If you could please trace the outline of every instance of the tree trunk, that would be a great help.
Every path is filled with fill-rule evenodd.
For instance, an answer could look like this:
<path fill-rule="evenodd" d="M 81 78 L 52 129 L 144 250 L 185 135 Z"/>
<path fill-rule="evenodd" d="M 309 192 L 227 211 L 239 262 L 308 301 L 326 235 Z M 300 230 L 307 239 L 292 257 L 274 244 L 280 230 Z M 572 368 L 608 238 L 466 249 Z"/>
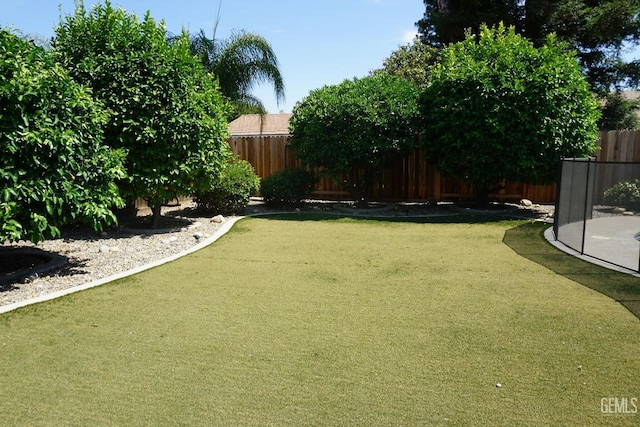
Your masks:
<path fill-rule="evenodd" d="M 156 229 L 161 228 L 162 224 L 162 220 L 161 211 L 162 205 L 161 204 L 157 205 L 151 206 L 152 214 L 152 229 Z"/>
<path fill-rule="evenodd" d="M 490 190 L 486 188 L 480 188 L 477 190 L 476 201 L 478 208 L 483 209 L 488 209 L 489 207 L 489 198 Z"/>

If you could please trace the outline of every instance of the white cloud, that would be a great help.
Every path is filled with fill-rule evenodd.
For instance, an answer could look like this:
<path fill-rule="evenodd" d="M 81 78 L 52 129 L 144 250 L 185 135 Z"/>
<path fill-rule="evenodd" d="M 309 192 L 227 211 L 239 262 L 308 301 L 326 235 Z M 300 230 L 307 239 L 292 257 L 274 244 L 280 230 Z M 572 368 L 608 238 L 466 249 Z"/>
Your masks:
<path fill-rule="evenodd" d="M 403 42 L 407 43 L 411 43 L 418 35 L 418 32 L 414 30 L 408 30 L 410 31 L 405 31 L 402 37 Z"/>

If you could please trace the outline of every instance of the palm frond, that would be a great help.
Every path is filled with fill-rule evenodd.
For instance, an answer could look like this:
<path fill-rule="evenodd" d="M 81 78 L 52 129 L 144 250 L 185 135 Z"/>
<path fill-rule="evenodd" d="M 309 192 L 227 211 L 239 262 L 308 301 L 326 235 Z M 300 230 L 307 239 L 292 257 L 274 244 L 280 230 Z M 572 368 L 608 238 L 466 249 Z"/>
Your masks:
<path fill-rule="evenodd" d="M 210 70 L 218 77 L 223 94 L 233 100 L 239 100 L 249 96 L 251 91 L 257 86 L 264 83 L 272 84 L 274 88 L 274 94 L 279 105 L 285 98 L 285 88 L 284 81 L 280 72 L 277 58 L 268 41 L 259 35 L 244 32 L 235 33 L 228 39 L 221 41 L 219 45 L 209 46 L 210 51 L 214 51 Z"/>

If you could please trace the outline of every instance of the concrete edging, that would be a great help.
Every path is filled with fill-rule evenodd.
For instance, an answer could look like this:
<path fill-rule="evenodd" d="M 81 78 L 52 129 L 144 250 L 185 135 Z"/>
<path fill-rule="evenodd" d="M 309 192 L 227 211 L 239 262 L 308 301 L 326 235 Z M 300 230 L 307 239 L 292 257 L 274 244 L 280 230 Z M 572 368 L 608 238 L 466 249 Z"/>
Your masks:
<path fill-rule="evenodd" d="M 227 233 L 235 223 L 241 219 L 245 218 L 245 216 L 239 216 L 226 220 L 218 230 L 213 235 L 194 246 L 184 251 L 166 258 L 135 268 L 106 277 L 89 282 L 85 284 L 54 292 L 14 303 L 0 306 L 0 314 L 5 313 L 23 307 L 34 304 L 51 300 L 77 292 L 89 289 L 153 268 L 172 261 L 197 251 L 211 244 Z"/>
<path fill-rule="evenodd" d="M 556 239 L 553 231 L 553 227 L 550 227 L 544 231 L 544 235 L 545 239 L 556 248 L 568 254 L 590 263 L 612 270 L 631 275 L 636 277 L 640 277 L 640 273 L 635 273 L 631 270 L 620 267 L 614 265 L 590 256 L 581 254 L 577 251 L 568 247 Z"/>

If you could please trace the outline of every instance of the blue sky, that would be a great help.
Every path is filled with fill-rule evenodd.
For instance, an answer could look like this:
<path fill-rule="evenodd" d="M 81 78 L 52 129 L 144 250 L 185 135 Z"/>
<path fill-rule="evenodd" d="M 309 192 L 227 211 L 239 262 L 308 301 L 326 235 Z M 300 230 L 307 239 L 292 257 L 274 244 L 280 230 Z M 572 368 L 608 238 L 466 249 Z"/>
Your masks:
<path fill-rule="evenodd" d="M 341 82 L 345 79 L 366 76 L 371 69 L 380 68 L 384 59 L 400 46 L 411 40 L 416 31 L 415 23 L 424 13 L 424 0 L 222 0 L 217 36 L 225 39 L 235 30 L 244 30 L 264 36 L 271 44 L 279 60 L 286 87 L 286 102 L 277 106 L 272 87 L 261 86 L 254 91 L 270 112 L 290 112 L 296 103 L 306 96 L 311 90 Z M 148 9 L 156 20 L 165 20 L 168 32 L 178 33 L 183 27 L 193 32 L 203 29 L 212 35 L 220 0 L 183 0 L 179 1 L 137 0 L 112 0 L 112 4 L 142 17 Z M 59 22 L 60 8 L 64 16 L 74 11 L 74 0 L 1 0 L 0 5 L 0 27 L 11 26 L 25 34 L 34 34 L 49 39 L 54 33 L 53 27 Z M 84 0 L 87 8 L 103 0 Z"/>

